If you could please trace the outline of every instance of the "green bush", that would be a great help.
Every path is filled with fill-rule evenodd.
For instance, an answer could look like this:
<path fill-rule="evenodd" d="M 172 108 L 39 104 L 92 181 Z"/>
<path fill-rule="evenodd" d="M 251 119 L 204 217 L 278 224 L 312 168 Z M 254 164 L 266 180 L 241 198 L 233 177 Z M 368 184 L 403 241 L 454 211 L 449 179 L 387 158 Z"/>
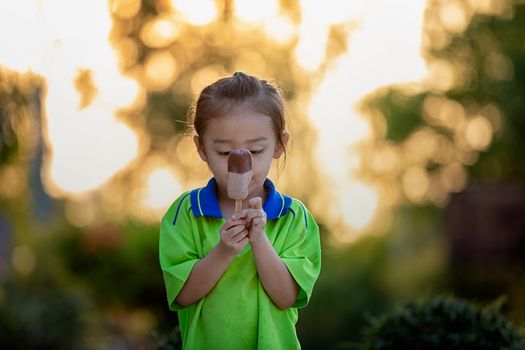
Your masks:
<path fill-rule="evenodd" d="M 479 350 L 498 349 L 521 350 L 525 349 L 525 335 L 523 331 L 504 318 L 501 312 L 501 300 L 490 306 L 484 307 L 453 297 L 437 297 L 428 300 L 406 303 L 392 311 L 372 320 L 366 329 L 364 341 L 359 345 L 359 349 L 364 350 L 395 349 L 445 349 L 449 350 L 460 349 L 464 350 L 473 349 Z"/>
<path fill-rule="evenodd" d="M 0 283 L 0 291 L 2 295 L 0 302 L 0 349 L 39 349 L 46 350 L 77 349 L 85 323 L 82 318 L 82 314 L 87 306 L 82 298 L 69 290 L 65 289 L 49 277 L 45 276 L 28 281 L 12 279 Z"/>

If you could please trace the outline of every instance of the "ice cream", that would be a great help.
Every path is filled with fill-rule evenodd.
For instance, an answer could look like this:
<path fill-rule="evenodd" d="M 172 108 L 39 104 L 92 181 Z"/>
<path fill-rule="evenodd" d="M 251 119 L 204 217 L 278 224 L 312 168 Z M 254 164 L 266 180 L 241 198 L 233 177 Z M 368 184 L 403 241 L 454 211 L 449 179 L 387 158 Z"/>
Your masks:
<path fill-rule="evenodd" d="M 242 149 L 235 149 L 237 150 L 230 151 L 228 161 L 228 170 L 227 191 L 228 197 L 235 200 L 235 212 L 236 212 L 242 209 L 242 202 L 248 195 L 248 188 L 252 175 L 252 169 L 251 154 L 248 150 Z"/>

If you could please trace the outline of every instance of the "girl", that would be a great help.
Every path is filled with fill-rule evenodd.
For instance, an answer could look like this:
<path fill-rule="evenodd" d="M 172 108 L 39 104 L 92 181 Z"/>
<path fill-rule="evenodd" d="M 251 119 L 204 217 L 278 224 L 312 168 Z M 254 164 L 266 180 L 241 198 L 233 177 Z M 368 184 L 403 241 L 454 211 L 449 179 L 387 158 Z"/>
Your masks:
<path fill-rule="evenodd" d="M 307 305 L 315 282 L 320 272 L 321 256 L 319 230 L 314 218 L 300 201 L 278 192 L 267 176 L 273 159 L 279 159 L 285 152 L 289 136 L 285 130 L 284 105 L 279 89 L 266 81 L 240 72 L 219 80 L 204 89 L 199 96 L 194 111 L 195 145 L 200 158 L 207 163 L 213 175 L 206 186 L 182 194 L 165 213 L 160 228 L 159 256 L 167 293 L 169 309 L 177 311 L 184 349 L 300 349 L 295 327 L 298 316 L 297 309 Z M 228 152 L 240 148 L 248 149 L 252 155 L 252 176 L 243 210 L 234 214 L 234 201 L 226 195 Z"/>

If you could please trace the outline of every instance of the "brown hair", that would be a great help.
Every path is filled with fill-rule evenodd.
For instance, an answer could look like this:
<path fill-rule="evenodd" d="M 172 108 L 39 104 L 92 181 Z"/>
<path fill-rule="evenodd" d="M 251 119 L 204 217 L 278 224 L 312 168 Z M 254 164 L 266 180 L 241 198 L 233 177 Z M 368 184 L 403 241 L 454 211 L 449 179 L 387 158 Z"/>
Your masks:
<path fill-rule="evenodd" d="M 276 137 L 281 146 L 286 150 L 283 138 L 285 127 L 285 111 L 284 102 L 280 90 L 276 85 L 241 72 L 237 72 L 229 77 L 222 78 L 204 88 L 200 94 L 194 108 L 193 126 L 198 136 L 202 137 L 206 129 L 209 120 L 227 115 L 240 106 L 248 104 L 250 109 L 256 112 L 267 116 L 271 118 Z"/>

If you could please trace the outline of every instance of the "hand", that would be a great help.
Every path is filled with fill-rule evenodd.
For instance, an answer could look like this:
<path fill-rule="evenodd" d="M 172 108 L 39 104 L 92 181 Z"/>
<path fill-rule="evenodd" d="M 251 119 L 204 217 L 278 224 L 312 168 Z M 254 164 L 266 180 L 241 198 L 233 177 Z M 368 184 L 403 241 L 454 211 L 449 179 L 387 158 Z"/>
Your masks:
<path fill-rule="evenodd" d="M 239 219 L 237 220 L 243 219 L 246 223 L 246 227 L 248 231 L 248 236 L 251 244 L 258 243 L 261 239 L 265 237 L 265 227 L 267 220 L 266 214 L 262 208 L 262 199 L 259 197 L 253 197 L 248 202 L 248 209 L 245 209 L 233 215 L 232 218 Z"/>
<path fill-rule="evenodd" d="M 224 223 L 220 230 L 221 239 L 218 245 L 222 253 L 229 257 L 233 257 L 242 250 L 249 240 L 248 235 L 248 231 L 246 225 L 246 221 L 242 219 L 235 219 L 232 217 Z"/>

